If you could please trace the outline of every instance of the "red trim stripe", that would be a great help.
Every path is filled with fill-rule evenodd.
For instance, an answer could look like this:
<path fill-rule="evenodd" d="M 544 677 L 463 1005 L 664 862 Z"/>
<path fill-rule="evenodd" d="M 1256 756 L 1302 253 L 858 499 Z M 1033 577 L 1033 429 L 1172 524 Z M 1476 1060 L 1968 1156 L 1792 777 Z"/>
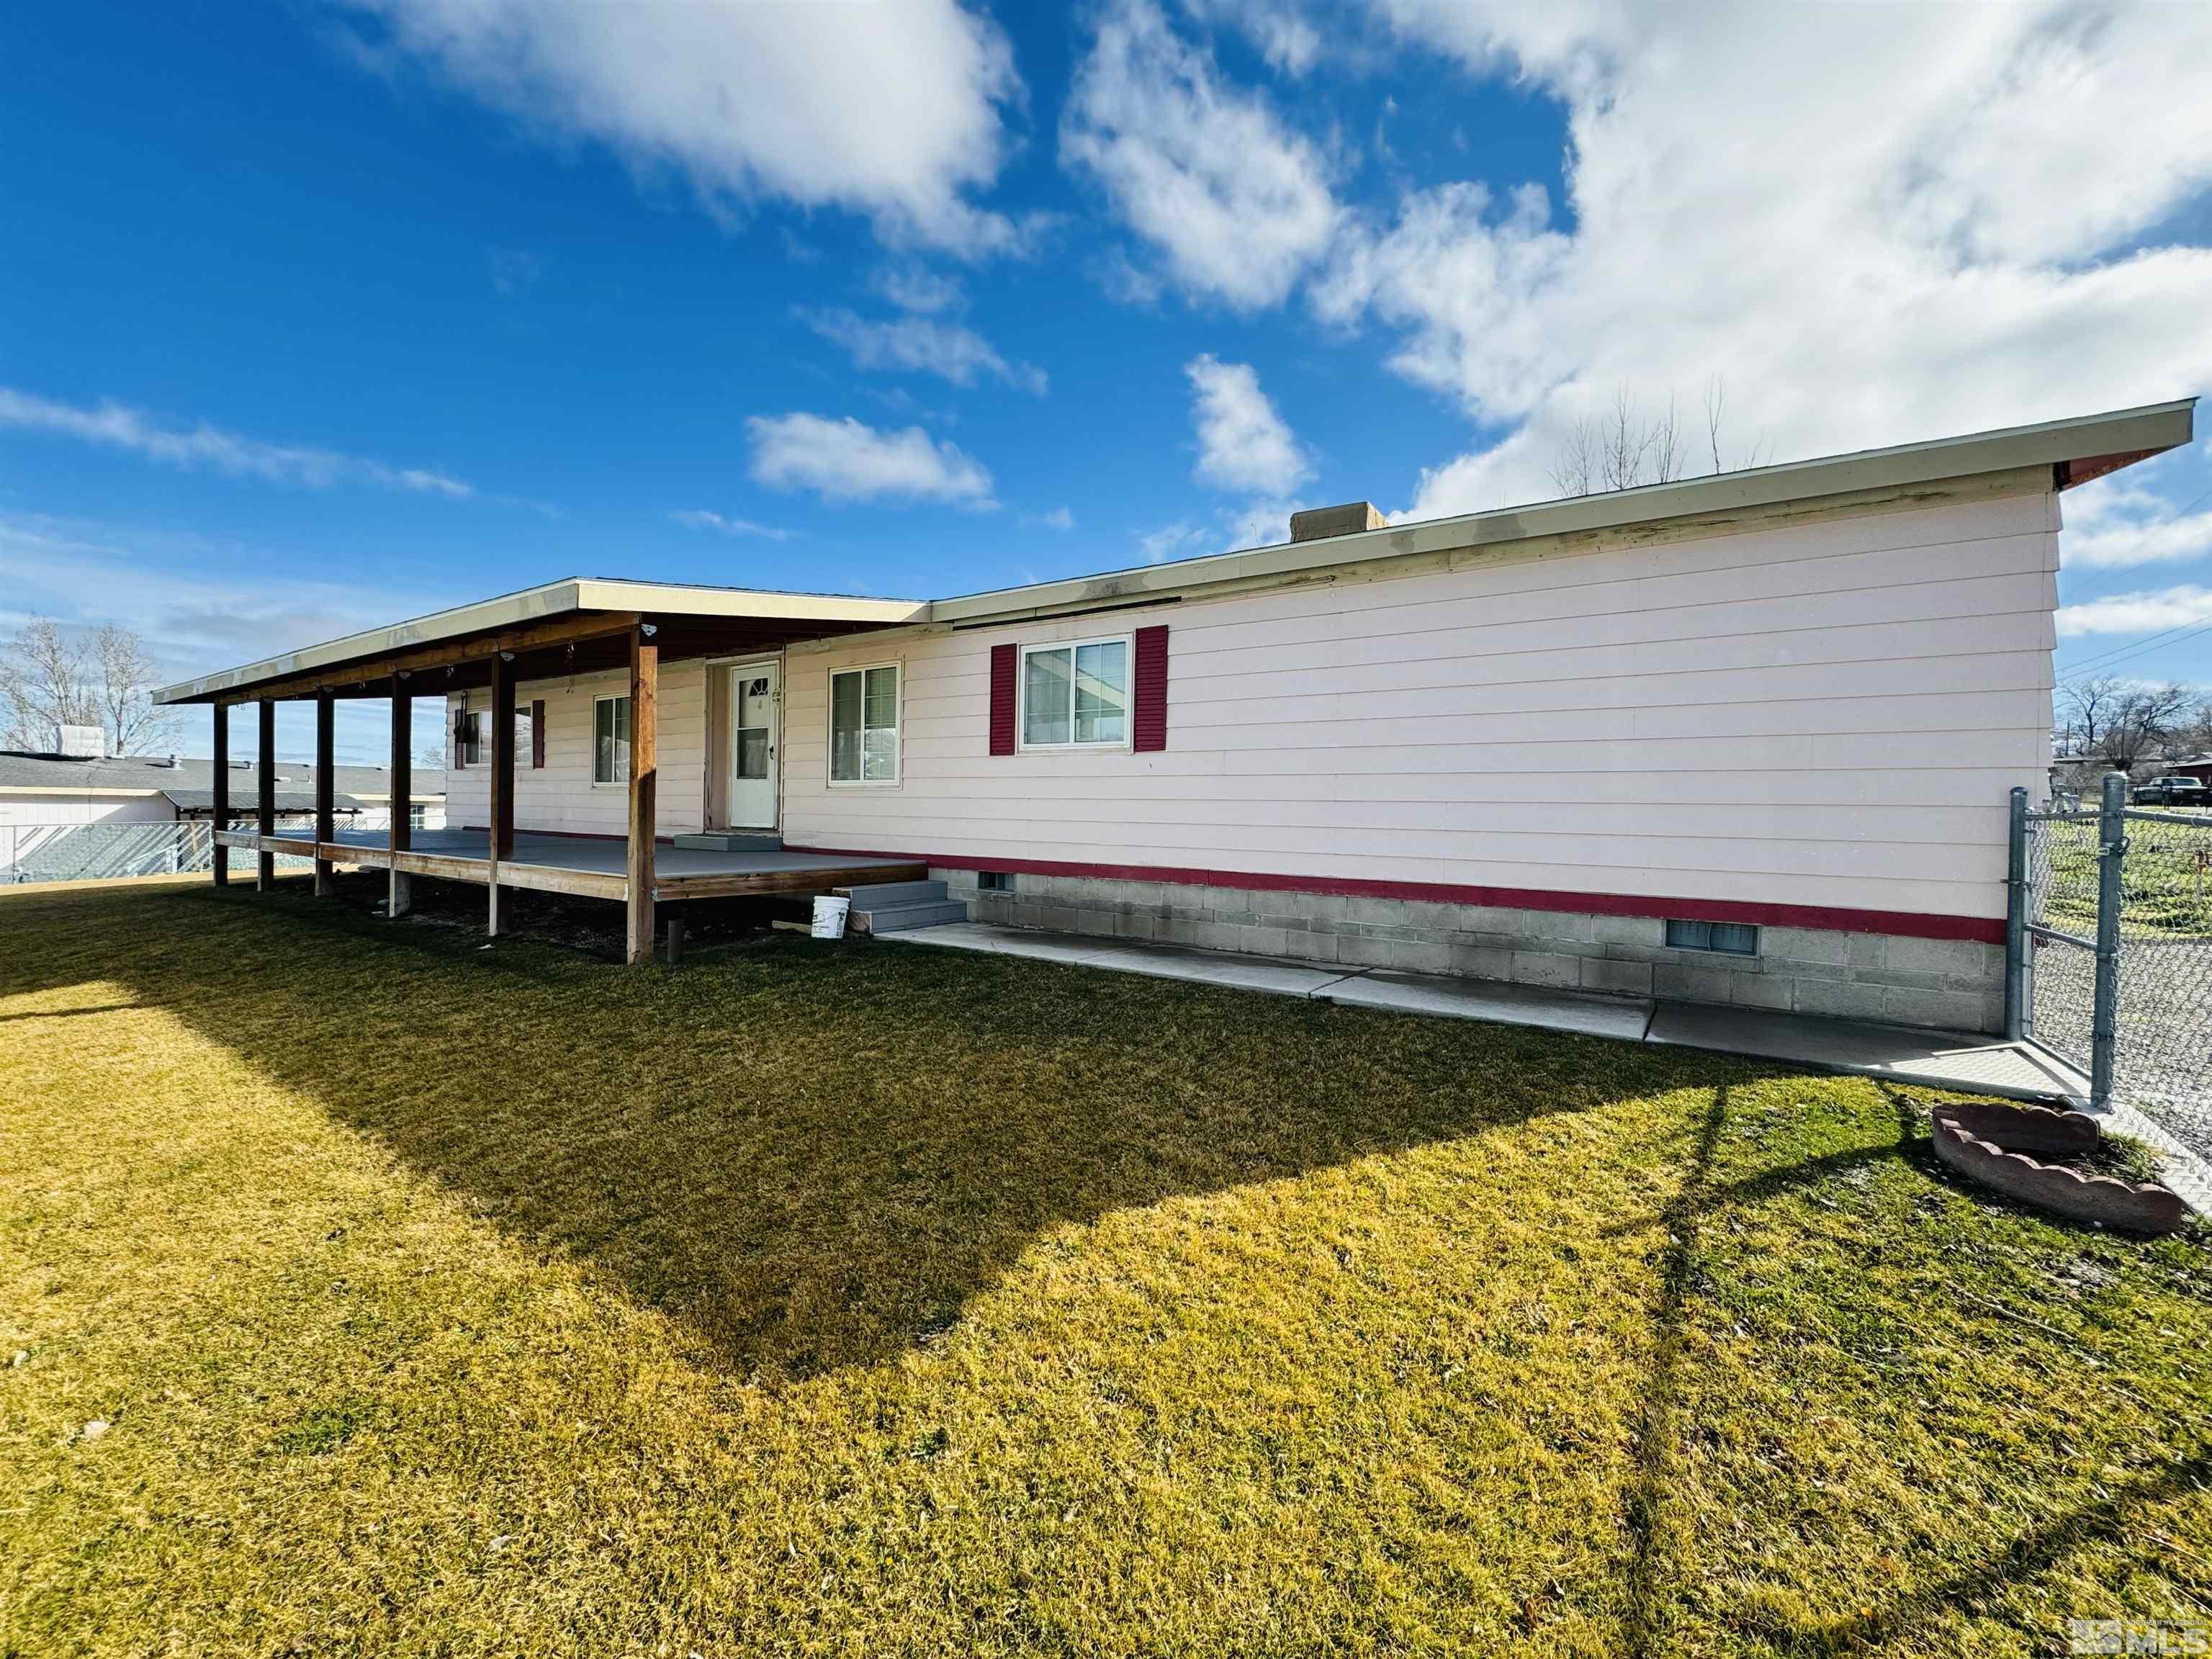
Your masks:
<path fill-rule="evenodd" d="M 794 845 L 787 850 L 817 854 L 892 859 L 944 867 L 1455 903 L 1567 913 L 1719 921 L 2002 944 L 2007 932 L 2004 919 L 1896 912 L 1826 906 L 1510 888 L 1471 884 L 1393 881 L 1136 865 L 1100 864 L 1000 857 L 988 858 Z"/>

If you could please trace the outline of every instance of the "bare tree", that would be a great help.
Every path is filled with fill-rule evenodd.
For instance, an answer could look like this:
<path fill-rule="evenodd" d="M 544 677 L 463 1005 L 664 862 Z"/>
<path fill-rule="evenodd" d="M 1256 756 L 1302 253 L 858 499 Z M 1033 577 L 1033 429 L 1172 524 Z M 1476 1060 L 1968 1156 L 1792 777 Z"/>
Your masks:
<path fill-rule="evenodd" d="M 2091 757 L 2100 752 L 2100 743 L 2112 713 L 2124 691 L 2124 684 L 2114 677 L 2106 676 L 2070 682 L 2063 687 L 2060 700 L 2066 716 L 2065 734 L 2069 747 L 2076 754 Z"/>
<path fill-rule="evenodd" d="M 160 682 L 160 669 L 135 632 L 112 623 L 100 626 L 93 635 L 90 650 L 98 677 L 96 699 L 107 733 L 112 754 L 130 755 L 145 752 L 167 741 L 173 722 L 173 711 L 154 702 L 152 693 Z"/>
<path fill-rule="evenodd" d="M 1550 477 L 1563 498 L 1591 494 L 1597 472 L 1596 458 L 1598 441 L 1595 423 L 1587 418 L 1577 423 L 1567 436 L 1559 459 L 1551 470 Z"/>
<path fill-rule="evenodd" d="M 2151 755 L 2164 756 L 2170 749 L 2191 704 L 2192 694 L 2186 686 L 2171 683 L 2162 686 L 2138 686 L 2124 704 L 2122 717 L 2111 730 L 2116 736 L 2108 737 L 2107 749 L 2117 763 L 2130 766 Z"/>
<path fill-rule="evenodd" d="M 0 660 L 0 696 L 4 696 L 8 718 L 4 743 L 9 748 L 41 752 L 56 747 L 62 726 L 99 726 L 105 731 L 110 752 L 119 755 L 144 752 L 167 732 L 172 712 L 151 700 L 160 670 L 135 633 L 116 625 L 102 625 L 87 639 L 71 639 L 51 619 L 34 617 L 20 629 Z"/>
<path fill-rule="evenodd" d="M 1689 474 L 1690 438 L 1672 395 L 1662 411 L 1647 416 L 1638 400 L 1625 386 L 1617 391 L 1611 412 L 1604 417 L 1585 417 L 1568 431 L 1549 476 L 1563 497 L 1674 481 Z M 1715 471 L 1721 471 L 1723 391 L 1719 375 L 1708 383 L 1706 399 L 1708 446 Z M 1759 450 L 1755 446 L 1742 465 L 1759 465 Z"/>
<path fill-rule="evenodd" d="M 92 724 L 101 720 L 98 703 L 91 686 L 91 667 L 86 647 L 68 640 L 51 619 L 34 617 L 20 628 L 0 663 L 0 691 L 6 698 L 9 720 L 5 739 L 8 749 L 46 752 L 57 746 L 60 726 Z"/>
<path fill-rule="evenodd" d="M 2174 736 L 2177 743 L 2187 754 L 2193 757 L 2212 752 L 2212 699 L 2200 692 L 2194 696 L 2189 708 L 2178 724 Z"/>
<path fill-rule="evenodd" d="M 2112 767 L 2125 770 L 2158 755 L 2181 738 L 2197 701 L 2191 689 L 2175 683 L 2160 686 L 2124 681 L 2110 676 L 2071 684 L 2065 690 L 2069 734 L 2078 737 L 2082 755 L 2105 758 Z"/>

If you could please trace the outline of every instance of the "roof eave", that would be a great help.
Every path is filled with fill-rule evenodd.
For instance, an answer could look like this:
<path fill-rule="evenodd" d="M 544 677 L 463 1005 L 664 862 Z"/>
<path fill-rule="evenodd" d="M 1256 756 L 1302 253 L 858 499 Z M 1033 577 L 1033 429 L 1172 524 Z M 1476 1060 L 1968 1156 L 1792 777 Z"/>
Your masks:
<path fill-rule="evenodd" d="M 2130 453 L 2154 454 L 2192 441 L 2192 398 L 2131 410 L 1680 481 L 1228 553 L 935 601 L 931 620 L 957 624 L 1162 597 L 1230 581 L 1280 576 L 1376 560 L 1503 544 L 1542 536 L 1613 530 L 1681 518 Z"/>

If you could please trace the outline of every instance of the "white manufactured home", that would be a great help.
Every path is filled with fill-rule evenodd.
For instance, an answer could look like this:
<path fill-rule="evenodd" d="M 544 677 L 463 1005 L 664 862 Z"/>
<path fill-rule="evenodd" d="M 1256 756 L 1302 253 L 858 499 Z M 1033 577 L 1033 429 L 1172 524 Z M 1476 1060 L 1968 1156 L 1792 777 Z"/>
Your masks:
<path fill-rule="evenodd" d="M 1384 526 L 1364 504 L 1300 515 L 1285 544 L 961 598 L 911 602 L 575 579 L 466 606 L 167 688 L 163 701 L 236 705 L 292 699 L 351 697 L 392 697 L 394 793 L 407 790 L 408 697 L 447 696 L 447 832 L 384 840 L 239 832 L 232 845 L 390 867 L 398 909 L 410 874 L 484 883 L 497 929 L 502 888 L 544 888 L 623 902 L 633 958 L 651 952 L 655 901 L 901 883 L 903 909 L 1259 953 L 1984 1030 L 2002 1029 L 2008 791 L 2047 780 L 2061 502 L 2065 489 L 2192 439 L 2191 401 L 1426 522 Z"/>

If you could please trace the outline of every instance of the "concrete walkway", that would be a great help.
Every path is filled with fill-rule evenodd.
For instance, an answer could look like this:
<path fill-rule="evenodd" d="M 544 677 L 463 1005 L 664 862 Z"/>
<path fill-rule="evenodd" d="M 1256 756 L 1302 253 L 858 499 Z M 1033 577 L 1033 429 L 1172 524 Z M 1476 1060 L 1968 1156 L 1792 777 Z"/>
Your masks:
<path fill-rule="evenodd" d="M 1340 967 L 963 922 L 885 935 L 898 942 L 1006 955 L 1398 1012 L 1489 1020 L 1619 1039 L 1694 1047 L 1887 1078 L 1899 1082 L 2035 1101 L 2086 1101 L 2087 1079 L 2027 1046 L 1970 1035 L 1756 1011 L 1594 994 L 1464 978 Z"/>

